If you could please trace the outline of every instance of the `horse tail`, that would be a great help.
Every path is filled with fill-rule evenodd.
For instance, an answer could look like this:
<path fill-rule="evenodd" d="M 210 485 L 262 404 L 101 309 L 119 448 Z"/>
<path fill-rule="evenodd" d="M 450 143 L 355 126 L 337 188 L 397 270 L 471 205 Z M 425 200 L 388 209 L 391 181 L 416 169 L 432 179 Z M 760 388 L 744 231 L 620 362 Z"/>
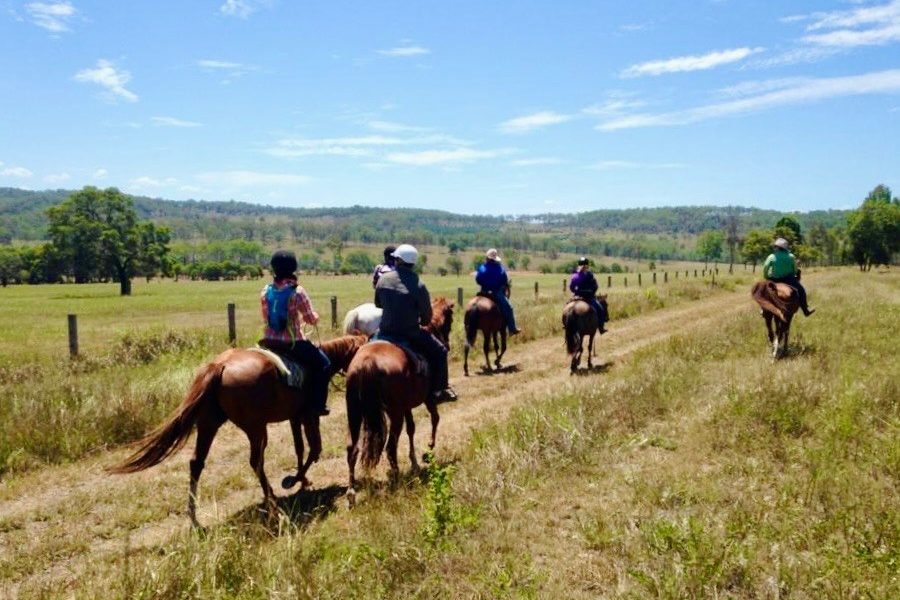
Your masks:
<path fill-rule="evenodd" d="M 120 474 L 137 472 L 155 466 L 182 448 L 192 431 L 201 410 L 207 403 L 214 401 L 216 391 L 220 382 L 224 364 L 212 362 L 207 365 L 198 373 L 181 405 L 169 418 L 165 423 L 136 443 L 138 447 L 137 451 L 121 463 L 106 470 L 112 473 Z"/>
<path fill-rule="evenodd" d="M 564 316 L 564 326 L 566 347 L 569 354 L 572 355 L 577 351 L 579 339 L 578 338 L 578 330 L 577 315 L 571 310 L 567 315 Z"/>
<path fill-rule="evenodd" d="M 367 377 L 358 382 L 358 395 L 359 407 L 362 413 L 362 419 L 363 437 L 361 445 L 361 463 L 364 469 L 369 470 L 377 466 L 384 449 L 387 438 L 387 426 L 384 411 L 383 402 L 380 392 L 380 382 L 375 377 Z"/>
<path fill-rule="evenodd" d="M 354 331 L 358 331 L 357 320 L 357 311 L 355 308 L 348 311 L 343 321 L 342 329 L 344 333 L 348 335 L 353 334 Z"/>
<path fill-rule="evenodd" d="M 786 307 L 783 301 L 779 298 L 775 284 L 769 281 L 760 281 L 754 284 L 751 294 L 753 298 L 762 309 L 772 313 L 781 321 L 785 321 L 785 315 Z"/>
<path fill-rule="evenodd" d="M 476 339 L 478 328 L 478 319 L 477 308 L 471 306 L 464 314 L 464 325 L 466 340 L 466 345 L 471 348 L 474 344 Z"/>

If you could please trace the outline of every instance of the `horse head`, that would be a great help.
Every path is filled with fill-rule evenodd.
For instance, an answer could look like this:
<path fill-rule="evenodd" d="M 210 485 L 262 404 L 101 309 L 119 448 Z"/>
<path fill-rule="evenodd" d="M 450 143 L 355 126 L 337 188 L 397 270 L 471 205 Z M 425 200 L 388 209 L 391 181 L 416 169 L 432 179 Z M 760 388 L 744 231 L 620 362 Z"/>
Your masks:
<path fill-rule="evenodd" d="M 453 311 L 455 303 L 442 296 L 437 296 L 432 301 L 432 319 L 426 329 L 441 340 L 449 350 L 449 339 L 453 321 Z"/>
<path fill-rule="evenodd" d="M 361 334 L 347 335 L 323 342 L 320 348 L 328 357 L 331 362 L 333 372 L 345 372 L 359 348 L 368 342 L 368 336 Z"/>

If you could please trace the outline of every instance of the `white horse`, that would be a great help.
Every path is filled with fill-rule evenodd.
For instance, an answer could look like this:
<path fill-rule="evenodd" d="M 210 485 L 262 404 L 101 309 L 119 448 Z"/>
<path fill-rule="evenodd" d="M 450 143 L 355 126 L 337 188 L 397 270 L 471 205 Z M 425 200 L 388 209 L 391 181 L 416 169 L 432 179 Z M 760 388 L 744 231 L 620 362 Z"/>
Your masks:
<path fill-rule="evenodd" d="M 362 333 L 370 336 L 375 334 L 379 328 L 383 310 L 378 308 L 372 303 L 364 303 L 350 310 L 345 317 L 343 324 L 343 330 L 345 333 L 356 332 Z"/>

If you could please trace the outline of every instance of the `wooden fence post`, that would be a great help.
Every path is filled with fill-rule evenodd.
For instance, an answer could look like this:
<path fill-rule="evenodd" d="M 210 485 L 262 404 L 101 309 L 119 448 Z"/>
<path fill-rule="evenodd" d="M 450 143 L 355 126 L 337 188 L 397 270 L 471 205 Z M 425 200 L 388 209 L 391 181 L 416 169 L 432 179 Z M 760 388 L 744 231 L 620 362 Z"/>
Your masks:
<path fill-rule="evenodd" d="M 663 282 L 666 283 L 668 282 L 668 278 L 667 271 L 663 271 L 664 275 Z M 676 274 L 677 276 L 677 273 Z"/>
<path fill-rule="evenodd" d="M 756 264 L 754 261 L 752 268 L 752 273 L 755 273 Z"/>
<path fill-rule="evenodd" d="M 566 292 L 566 281 L 564 278 L 562 281 L 562 291 L 564 295 Z"/>
<path fill-rule="evenodd" d="M 228 330 L 229 340 L 229 344 L 233 346 L 236 344 L 236 332 L 235 309 L 235 303 L 232 302 L 227 305 Z"/>
<path fill-rule="evenodd" d="M 696 279 L 698 273 L 697 269 L 694 269 L 694 276 Z"/>
<path fill-rule="evenodd" d="M 70 358 L 76 358 L 79 350 L 78 345 L 77 318 L 77 314 L 68 314 L 68 335 Z"/>
<path fill-rule="evenodd" d="M 628 288 L 627 287 L 628 285 L 627 280 L 627 276 L 625 276 L 624 279 L 624 287 Z"/>
<path fill-rule="evenodd" d="M 612 276 L 610 275 L 608 275 L 607 287 L 610 288 L 611 288 L 612 284 Z"/>
<path fill-rule="evenodd" d="M 457 303 L 460 308 L 463 306 L 463 288 L 458 286 L 457 291 Z"/>
<path fill-rule="evenodd" d="M 331 296 L 330 300 L 331 310 L 331 317 L 332 329 L 336 329 L 338 324 L 337 315 L 337 296 Z"/>
<path fill-rule="evenodd" d="M 638 284 L 640 288 L 642 285 L 642 277 L 641 273 L 638 273 L 637 277 L 638 279 Z"/>
<path fill-rule="evenodd" d="M 652 283 L 655 285 L 657 282 L 657 275 L 655 271 L 652 274 Z"/>
<path fill-rule="evenodd" d="M 536 280 L 534 283 L 534 293 L 535 299 L 538 299 L 539 295 L 539 284 Z"/>

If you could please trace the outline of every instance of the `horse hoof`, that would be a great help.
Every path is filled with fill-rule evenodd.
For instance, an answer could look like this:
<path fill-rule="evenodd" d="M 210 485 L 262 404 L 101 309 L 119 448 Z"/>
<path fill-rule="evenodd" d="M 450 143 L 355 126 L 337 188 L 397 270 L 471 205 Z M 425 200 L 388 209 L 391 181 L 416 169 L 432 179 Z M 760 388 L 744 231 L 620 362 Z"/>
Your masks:
<path fill-rule="evenodd" d="M 351 489 L 347 493 L 348 506 L 351 510 L 355 507 L 356 503 L 356 494 L 355 490 Z"/>
<path fill-rule="evenodd" d="M 290 475 L 285 477 L 284 477 L 281 484 L 283 489 L 287 490 L 293 487 L 297 483 L 298 479 L 296 476 Z"/>
<path fill-rule="evenodd" d="M 311 487 L 311 483 L 310 480 L 305 477 L 303 477 L 301 481 L 301 490 L 307 489 Z"/>

